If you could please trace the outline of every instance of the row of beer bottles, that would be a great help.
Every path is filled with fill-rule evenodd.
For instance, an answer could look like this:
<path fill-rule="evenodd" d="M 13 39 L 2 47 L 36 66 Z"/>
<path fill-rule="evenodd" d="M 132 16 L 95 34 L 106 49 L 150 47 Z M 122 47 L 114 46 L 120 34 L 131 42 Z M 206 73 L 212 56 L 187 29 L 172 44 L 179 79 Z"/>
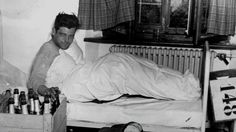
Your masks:
<path fill-rule="evenodd" d="M 35 93 L 33 89 L 28 89 L 28 93 L 26 96 L 25 91 L 21 91 L 19 94 L 19 91 L 16 87 L 13 92 L 13 96 L 10 97 L 8 101 L 9 106 L 9 113 L 14 114 L 32 114 L 37 115 L 50 113 L 53 114 L 56 110 L 56 109 L 59 105 L 59 98 L 52 102 L 50 99 L 50 95 L 45 95 L 43 98 L 43 102 L 41 103 L 39 99 L 39 95 L 36 93 Z M 10 92 L 9 90 L 8 92 Z"/>

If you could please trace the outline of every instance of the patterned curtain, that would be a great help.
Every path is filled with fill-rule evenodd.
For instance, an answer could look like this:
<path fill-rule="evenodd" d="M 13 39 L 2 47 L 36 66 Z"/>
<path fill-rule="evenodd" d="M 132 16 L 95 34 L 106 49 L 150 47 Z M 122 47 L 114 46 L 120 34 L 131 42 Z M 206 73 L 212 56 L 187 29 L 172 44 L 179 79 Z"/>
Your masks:
<path fill-rule="evenodd" d="M 135 0 L 79 0 L 78 18 L 81 24 L 81 29 L 94 30 L 101 30 L 116 26 L 117 24 L 128 21 L 134 20 L 135 16 Z"/>
<path fill-rule="evenodd" d="M 210 0 L 210 7 L 208 19 L 207 33 L 211 33 L 221 35 L 233 35 L 235 34 L 236 18 L 236 0 Z"/>

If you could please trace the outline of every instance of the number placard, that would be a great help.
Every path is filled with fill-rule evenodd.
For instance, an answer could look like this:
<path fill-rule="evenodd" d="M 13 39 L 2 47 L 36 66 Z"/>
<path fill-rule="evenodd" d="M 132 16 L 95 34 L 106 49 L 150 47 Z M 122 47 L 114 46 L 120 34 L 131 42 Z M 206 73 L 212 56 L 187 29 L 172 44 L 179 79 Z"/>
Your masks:
<path fill-rule="evenodd" d="M 236 119 L 236 77 L 232 77 L 234 78 L 227 78 L 215 80 L 211 80 L 210 82 L 210 86 L 212 102 L 213 106 L 214 114 L 215 121 L 220 121 L 231 120 Z"/>

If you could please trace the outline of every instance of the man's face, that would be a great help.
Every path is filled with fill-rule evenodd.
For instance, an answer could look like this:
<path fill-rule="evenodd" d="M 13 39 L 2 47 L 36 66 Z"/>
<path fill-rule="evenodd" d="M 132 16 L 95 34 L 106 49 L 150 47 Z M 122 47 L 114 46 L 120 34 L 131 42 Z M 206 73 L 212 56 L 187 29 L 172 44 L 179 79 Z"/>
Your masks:
<path fill-rule="evenodd" d="M 65 27 L 60 27 L 56 32 L 54 29 L 53 40 L 58 47 L 64 50 L 68 49 L 71 44 L 73 41 L 76 30 L 75 28 L 71 28 L 69 29 Z"/>

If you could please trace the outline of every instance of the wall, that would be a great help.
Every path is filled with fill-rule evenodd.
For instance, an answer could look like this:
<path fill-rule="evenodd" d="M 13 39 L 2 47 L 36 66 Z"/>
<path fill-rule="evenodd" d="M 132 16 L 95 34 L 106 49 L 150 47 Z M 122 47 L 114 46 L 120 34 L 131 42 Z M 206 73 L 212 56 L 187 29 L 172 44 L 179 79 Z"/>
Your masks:
<path fill-rule="evenodd" d="M 0 9 L 0 64 L 2 64 L 3 58 L 3 38 L 2 29 L 3 31 L 2 27 L 3 23 L 2 25 L 2 16 L 1 7 Z M 1 3 L 0 2 L 0 4 L 1 4 Z"/>
<path fill-rule="evenodd" d="M 50 33 L 52 24 L 54 19 L 58 12 L 63 12 L 69 13 L 73 12 L 73 13 L 77 14 L 78 4 L 78 0 L 0 0 L 0 9 L 2 12 L 2 33 L 3 53 L 3 58 L 13 65 L 17 67 L 26 73 L 28 73 L 33 59 L 40 46 L 46 41 L 50 38 Z M 83 37 L 85 30 L 77 33 L 77 38 L 80 43 L 84 36 Z M 84 49 L 83 43 L 81 46 Z"/>
<path fill-rule="evenodd" d="M 225 53 L 227 56 L 227 61 L 230 63 L 227 65 L 222 61 L 221 61 L 217 58 L 216 58 L 214 63 L 215 63 L 213 71 L 214 69 L 216 72 L 216 70 L 231 69 L 235 69 L 236 67 L 236 50 L 217 50 L 217 53 Z M 230 44 L 235 45 L 236 45 L 236 34 L 235 36 L 231 36 L 230 39 Z"/>

